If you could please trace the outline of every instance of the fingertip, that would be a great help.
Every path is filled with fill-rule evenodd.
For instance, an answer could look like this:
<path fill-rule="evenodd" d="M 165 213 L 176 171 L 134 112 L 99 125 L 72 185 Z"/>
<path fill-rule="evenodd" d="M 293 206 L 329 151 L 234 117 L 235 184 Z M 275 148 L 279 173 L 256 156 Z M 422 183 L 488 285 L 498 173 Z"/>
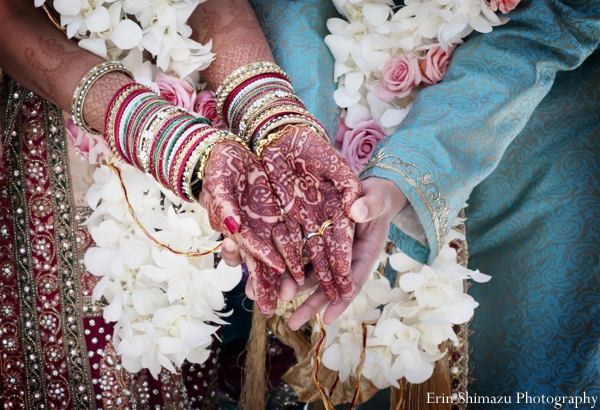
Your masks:
<path fill-rule="evenodd" d="M 359 200 L 357 200 L 351 207 L 349 216 L 356 222 L 363 222 L 368 216 L 369 211 L 367 206 Z"/>
<path fill-rule="evenodd" d="M 237 244 L 232 240 L 228 238 L 224 238 L 222 244 L 223 250 L 230 253 L 233 253 L 237 252 L 238 246 L 237 248 Z"/>

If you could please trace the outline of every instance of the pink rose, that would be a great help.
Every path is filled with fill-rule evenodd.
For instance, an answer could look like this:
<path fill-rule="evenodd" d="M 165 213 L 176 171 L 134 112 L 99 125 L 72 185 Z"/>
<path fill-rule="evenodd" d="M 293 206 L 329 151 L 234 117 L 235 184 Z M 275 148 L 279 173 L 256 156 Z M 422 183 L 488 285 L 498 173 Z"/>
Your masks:
<path fill-rule="evenodd" d="M 507 14 L 508 13 L 512 10 L 519 4 L 520 0 L 490 0 L 489 7 L 492 11 L 496 11 L 499 9 L 503 14 Z"/>
<path fill-rule="evenodd" d="M 81 155 L 92 164 L 96 164 L 101 156 L 112 157 L 112 152 L 108 144 L 102 135 L 98 135 L 90 134 L 80 129 L 74 122 L 72 118 L 68 118 L 65 124 L 65 128 L 68 136 L 72 142 L 74 147 L 78 150 Z"/>
<path fill-rule="evenodd" d="M 187 81 L 169 76 L 160 72 L 156 78 L 156 83 L 158 86 L 161 96 L 174 105 L 181 107 L 189 111 L 192 111 L 194 103 L 196 99 L 196 92 Z"/>
<path fill-rule="evenodd" d="M 391 102 L 397 98 L 402 98 L 408 95 L 410 91 L 421 83 L 422 78 L 417 57 L 411 53 L 407 53 L 400 57 L 395 57 L 387 60 L 382 71 L 383 77 L 379 84 L 377 91 L 377 96 L 382 100 L 386 102 Z"/>
<path fill-rule="evenodd" d="M 216 107 L 215 98 L 215 93 L 211 91 L 201 91 L 197 96 L 193 109 L 193 111 L 197 113 L 203 117 L 208 119 L 216 127 L 222 127 L 223 124 L 218 115 Z"/>
<path fill-rule="evenodd" d="M 450 46 L 447 52 L 437 45 L 429 50 L 425 59 L 420 62 L 423 83 L 432 84 L 436 84 L 441 81 L 445 74 L 450 61 L 451 56 L 456 46 Z"/>
<path fill-rule="evenodd" d="M 358 174 L 362 170 L 369 159 L 372 155 L 378 142 L 385 138 L 385 134 L 374 119 L 360 123 L 353 129 L 346 131 L 343 138 L 341 154 L 347 161 L 351 169 Z"/>

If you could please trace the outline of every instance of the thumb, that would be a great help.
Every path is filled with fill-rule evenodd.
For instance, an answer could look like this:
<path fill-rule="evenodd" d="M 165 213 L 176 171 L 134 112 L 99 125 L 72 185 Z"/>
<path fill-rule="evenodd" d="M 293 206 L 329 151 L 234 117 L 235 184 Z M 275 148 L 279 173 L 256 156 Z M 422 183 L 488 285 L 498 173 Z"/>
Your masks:
<path fill-rule="evenodd" d="M 369 193 L 365 191 L 365 195 L 354 202 L 350 210 L 350 218 L 358 223 L 362 223 L 370 221 L 382 215 L 385 210 L 385 203 L 382 197 L 373 193 Z"/>

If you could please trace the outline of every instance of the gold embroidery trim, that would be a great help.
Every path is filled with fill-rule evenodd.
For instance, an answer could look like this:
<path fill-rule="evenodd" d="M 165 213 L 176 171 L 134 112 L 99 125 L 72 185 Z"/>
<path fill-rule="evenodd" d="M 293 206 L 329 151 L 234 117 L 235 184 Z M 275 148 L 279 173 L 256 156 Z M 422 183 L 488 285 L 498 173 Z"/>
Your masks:
<path fill-rule="evenodd" d="M 417 165 L 403 161 L 401 158 L 395 155 L 388 155 L 384 154 L 383 150 L 379 150 L 370 159 L 361 173 L 361 176 L 370 169 L 377 167 L 394 172 L 398 174 L 413 187 L 416 193 L 426 206 L 433 222 L 438 246 L 438 251 L 441 250 L 447 230 L 449 211 L 446 201 L 441 195 L 441 191 L 438 186 L 430 181 L 431 174 L 423 172 Z M 384 163 L 385 160 L 390 163 Z"/>
<path fill-rule="evenodd" d="M 71 189 L 69 163 L 67 155 L 66 138 L 61 120 L 62 116 L 60 109 L 49 102 L 44 100 L 47 153 L 47 166 L 53 203 L 55 242 L 54 247 L 60 285 L 61 309 L 61 320 L 64 349 L 70 378 L 69 383 L 74 408 L 80 409 L 93 408 L 94 392 L 91 387 L 91 380 L 81 312 L 82 306 L 79 273 L 77 266 L 77 255 L 75 234 L 76 224 L 74 213 L 73 195 Z"/>
<path fill-rule="evenodd" d="M 11 94 L 9 98 L 9 114 L 7 127 L 10 123 L 10 131 L 15 133 L 11 139 L 5 141 L 11 145 L 4 146 L 11 153 L 7 155 L 9 163 L 8 167 L 13 176 L 10 180 L 10 197 L 14 216 L 13 220 L 15 271 L 18 283 L 19 323 L 24 360 L 26 384 L 27 388 L 25 401 L 29 408 L 49 408 L 48 393 L 44 371 L 43 355 L 37 309 L 36 287 L 34 274 L 31 268 L 32 262 L 32 252 L 29 229 L 30 223 L 30 215 L 26 195 L 25 168 L 21 154 L 21 139 L 18 135 L 23 126 L 17 119 L 17 112 L 23 101 L 26 92 L 23 88 L 11 85 Z M 33 330 L 27 332 L 28 327 Z"/>

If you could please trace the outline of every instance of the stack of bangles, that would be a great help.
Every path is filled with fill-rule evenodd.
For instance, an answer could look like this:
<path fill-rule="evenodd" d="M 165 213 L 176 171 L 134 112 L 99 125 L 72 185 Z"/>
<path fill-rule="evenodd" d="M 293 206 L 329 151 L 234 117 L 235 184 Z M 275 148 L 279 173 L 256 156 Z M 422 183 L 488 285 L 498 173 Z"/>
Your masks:
<path fill-rule="evenodd" d="M 286 124 L 302 124 L 312 129 L 329 142 L 329 138 L 325 130 L 315 117 L 310 114 L 300 99 L 295 93 L 292 85 L 286 73 L 276 64 L 268 62 L 260 62 L 247 65 L 236 70 L 226 78 L 222 85 L 216 90 L 216 100 L 217 112 L 224 123 L 260 158 L 264 147 L 273 140 L 268 137 L 274 135 L 273 131 Z"/>
<path fill-rule="evenodd" d="M 272 62 L 250 64 L 234 71 L 217 90 L 216 99 L 218 113 L 232 132 L 214 128 L 208 119 L 189 114 L 186 110 L 172 105 L 146 86 L 136 83 L 131 83 L 120 88 L 112 98 L 105 116 L 105 136 L 114 154 L 127 163 L 137 168 L 186 201 L 196 201 L 200 192 L 206 164 L 211 151 L 221 141 L 235 141 L 251 149 L 260 158 L 263 148 L 272 141 L 275 129 L 287 124 L 304 124 L 329 142 L 329 137 L 321 124 L 308 112 L 300 99 L 295 95 L 291 82 L 283 70 Z M 109 61 L 92 68 L 80 81 L 73 96 L 72 113 L 75 123 L 87 132 L 99 133 L 86 125 L 82 115 L 86 95 L 94 83 L 104 75 L 116 71 L 133 78 L 130 72 L 119 62 Z"/>

